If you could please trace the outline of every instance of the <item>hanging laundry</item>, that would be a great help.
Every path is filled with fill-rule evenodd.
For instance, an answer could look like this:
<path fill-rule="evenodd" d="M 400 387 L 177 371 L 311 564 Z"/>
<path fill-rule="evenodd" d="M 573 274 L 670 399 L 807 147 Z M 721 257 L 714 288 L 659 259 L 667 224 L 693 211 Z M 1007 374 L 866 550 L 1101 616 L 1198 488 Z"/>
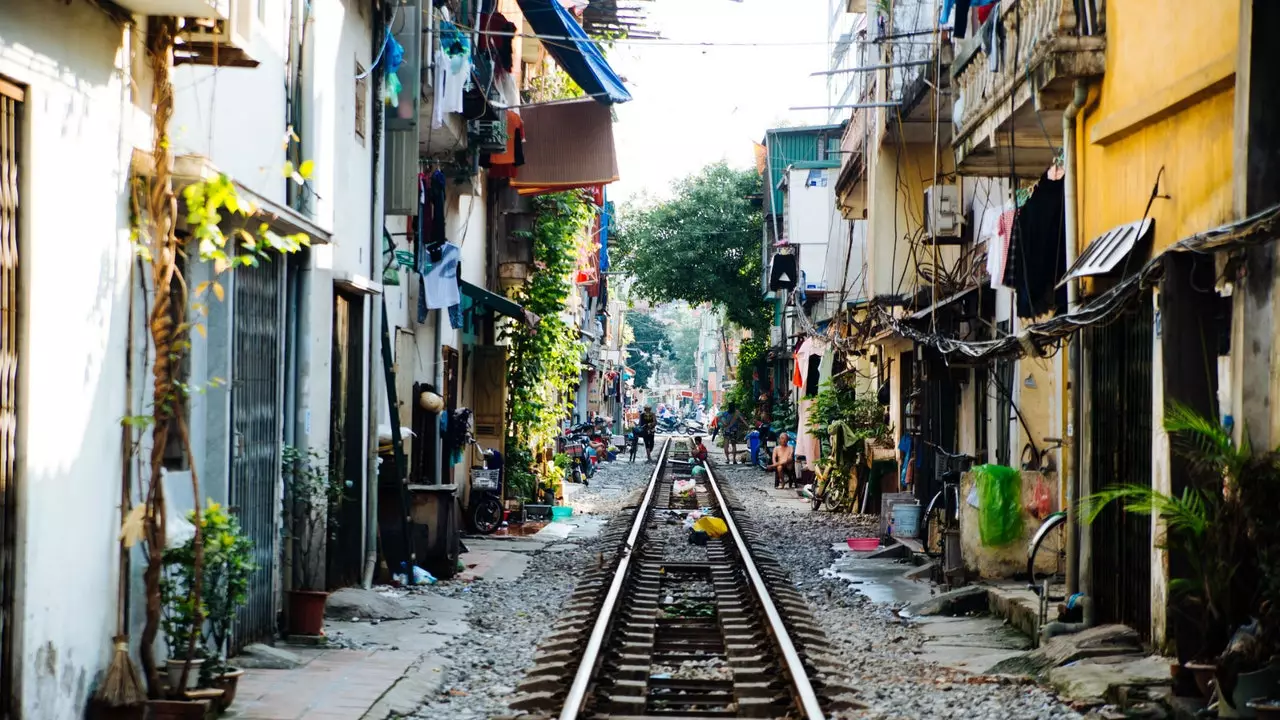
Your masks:
<path fill-rule="evenodd" d="M 481 22 L 482 34 L 480 44 L 481 49 L 489 52 L 497 60 L 496 64 L 508 73 L 513 72 L 513 41 L 517 26 L 500 13 L 495 12 L 482 17 Z"/>
<path fill-rule="evenodd" d="M 428 271 L 423 277 L 425 288 L 424 294 L 426 307 L 430 309 L 444 309 L 461 303 L 458 281 L 458 267 L 460 259 L 460 247 L 449 243 L 445 243 L 440 246 L 440 261 L 433 263 Z"/>
<path fill-rule="evenodd" d="M 965 39 L 967 32 L 971 4 L 971 0 L 955 0 L 955 6 L 956 16 L 952 34 L 955 39 Z"/>
<path fill-rule="evenodd" d="M 471 65 L 468 56 L 462 55 L 451 56 L 438 49 L 435 54 L 435 93 L 432 117 L 432 127 L 437 129 L 443 126 L 445 113 L 462 113 L 464 104 L 465 85 L 470 76 Z"/>
<path fill-rule="evenodd" d="M 403 63 L 404 49 L 392 34 L 387 36 L 386 47 L 384 103 L 396 109 L 399 105 L 399 97 L 402 90 L 402 84 L 398 75 L 398 71 Z"/>
<path fill-rule="evenodd" d="M 450 306 L 448 309 L 448 315 L 451 328 L 455 330 L 462 329 L 464 324 L 462 307 L 461 309 L 461 303 Z"/>
<path fill-rule="evenodd" d="M 431 174 L 427 194 L 432 207 L 429 243 L 436 244 L 448 242 L 445 235 L 446 205 L 446 178 L 443 172 L 437 169 Z"/>
<path fill-rule="evenodd" d="M 1002 213 L 998 218 L 997 234 L 988 238 L 987 265 L 987 270 L 990 277 L 992 289 L 1006 287 L 1005 279 L 1009 254 L 1010 241 L 1016 210 L 1010 209 Z"/>

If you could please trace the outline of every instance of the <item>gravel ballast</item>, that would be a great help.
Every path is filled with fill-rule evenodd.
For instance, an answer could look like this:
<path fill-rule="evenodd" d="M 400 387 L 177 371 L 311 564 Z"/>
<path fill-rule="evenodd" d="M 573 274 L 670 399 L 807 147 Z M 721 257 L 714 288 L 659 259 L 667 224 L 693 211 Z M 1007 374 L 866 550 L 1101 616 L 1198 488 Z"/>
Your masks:
<path fill-rule="evenodd" d="M 1006 679 L 977 676 L 919 660 L 915 655 L 925 638 L 917 629 L 897 623 L 888 604 L 872 602 L 849 583 L 822 575 L 837 555 L 830 547 L 851 537 L 874 537 L 879 531 L 877 517 L 811 511 L 778 506 L 767 497 L 772 485 L 772 476 L 745 466 L 722 466 L 716 470 L 719 481 L 736 492 L 765 544 L 773 551 L 781 565 L 789 571 L 794 585 L 806 598 L 825 635 L 847 665 L 842 682 L 858 690 L 857 699 L 869 708 L 835 715 L 839 718 L 887 718 L 1051 719 L 1080 717 L 1043 688 Z"/>
<path fill-rule="evenodd" d="M 438 652 L 448 662 L 440 692 L 426 700 L 412 717 L 424 720 L 475 720 L 513 714 L 507 707 L 526 671 L 534 665 L 534 654 L 540 641 L 550 630 L 584 569 L 597 565 L 597 554 L 605 549 L 597 537 L 568 539 L 531 553 L 530 562 L 521 579 L 508 583 L 445 581 L 419 590 L 469 600 L 468 622 L 472 630 L 456 638 Z M 575 518 L 588 515 L 611 520 L 623 507 L 636 502 L 636 492 L 649 478 L 655 466 L 639 461 L 633 464 L 624 461 L 605 464 L 585 489 L 580 486 L 569 504 L 575 508 Z"/>

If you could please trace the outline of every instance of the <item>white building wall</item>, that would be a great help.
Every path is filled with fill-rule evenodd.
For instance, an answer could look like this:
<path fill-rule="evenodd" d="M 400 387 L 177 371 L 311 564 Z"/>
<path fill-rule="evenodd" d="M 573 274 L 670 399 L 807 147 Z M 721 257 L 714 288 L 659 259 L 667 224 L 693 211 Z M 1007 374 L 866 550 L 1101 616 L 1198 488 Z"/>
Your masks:
<path fill-rule="evenodd" d="M 150 84 L 133 74 L 128 47 L 140 39 L 88 3 L 50 3 L 39 0 L 0 1 L 0 75 L 25 87 L 19 249 L 22 282 L 19 375 L 18 538 L 15 668 L 22 717 L 59 720 L 83 717 L 83 703 L 109 661 L 115 629 L 120 472 L 120 420 L 124 413 L 124 370 L 129 272 L 133 257 L 128 228 L 128 170 L 133 145 L 149 145 L 148 97 L 133 95 Z"/>
<path fill-rule="evenodd" d="M 281 171 L 286 159 L 285 144 L 288 127 L 285 94 L 289 9 L 286 0 L 263 0 L 266 4 L 263 21 L 255 15 L 252 48 L 253 57 L 261 63 L 255 68 L 219 67 L 184 65 L 175 67 L 172 78 L 175 108 L 170 128 L 174 155 L 195 154 L 209 158 L 218 169 L 257 193 L 277 203 L 284 204 L 286 183 Z"/>

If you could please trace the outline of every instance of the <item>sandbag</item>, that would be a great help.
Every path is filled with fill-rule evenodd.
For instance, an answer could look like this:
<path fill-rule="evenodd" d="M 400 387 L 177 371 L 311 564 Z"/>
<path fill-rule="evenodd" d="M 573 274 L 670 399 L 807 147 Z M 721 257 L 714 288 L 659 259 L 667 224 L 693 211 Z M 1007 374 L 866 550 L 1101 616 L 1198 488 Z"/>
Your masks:
<path fill-rule="evenodd" d="M 1018 470 L 1005 466 L 989 464 L 974 467 L 972 471 L 975 476 L 979 499 L 979 532 L 982 545 L 992 547 L 1007 545 L 1022 538 L 1023 526 L 1021 495 L 1021 476 Z"/>

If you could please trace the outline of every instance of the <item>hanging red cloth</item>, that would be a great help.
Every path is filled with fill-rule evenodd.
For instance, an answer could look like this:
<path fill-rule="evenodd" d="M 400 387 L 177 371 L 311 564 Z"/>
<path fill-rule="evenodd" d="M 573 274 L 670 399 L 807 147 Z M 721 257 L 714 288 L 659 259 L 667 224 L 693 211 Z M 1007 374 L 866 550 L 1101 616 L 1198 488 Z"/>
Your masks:
<path fill-rule="evenodd" d="M 792 384 L 796 387 L 803 387 L 804 383 L 800 368 L 800 356 L 798 352 L 793 355 L 793 371 Z"/>

